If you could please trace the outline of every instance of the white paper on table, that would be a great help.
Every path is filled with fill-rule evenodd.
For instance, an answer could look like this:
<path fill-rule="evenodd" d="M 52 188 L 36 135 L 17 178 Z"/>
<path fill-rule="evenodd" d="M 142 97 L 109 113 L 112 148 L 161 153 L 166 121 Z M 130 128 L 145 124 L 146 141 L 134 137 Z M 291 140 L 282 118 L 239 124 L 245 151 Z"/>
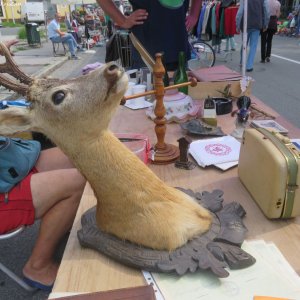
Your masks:
<path fill-rule="evenodd" d="M 124 106 L 126 106 L 126 107 L 134 110 L 139 109 L 151 107 L 154 104 L 149 102 L 144 100 L 144 101 L 137 104 L 129 102 L 131 101 L 129 100 L 127 100 Z"/>
<path fill-rule="evenodd" d="M 238 165 L 238 161 L 232 161 L 234 162 L 229 162 L 218 164 L 214 164 L 214 166 L 224 171 L 225 171 L 237 165 Z"/>
<path fill-rule="evenodd" d="M 253 300 L 253 297 L 258 295 L 263 296 L 268 296 L 288 298 L 296 300 L 300 300 L 300 285 L 290 283 L 294 279 L 286 272 L 278 267 L 278 263 L 280 256 L 276 255 L 276 251 L 271 252 L 266 243 L 258 245 L 252 246 L 250 242 L 245 242 L 242 248 L 247 252 L 256 258 L 256 263 L 250 267 L 238 270 L 230 270 L 230 275 L 226 278 L 218 278 L 214 275 L 208 272 L 202 271 L 198 271 L 194 273 L 189 273 L 181 277 L 173 274 L 152 273 L 153 277 L 166 300 L 194 300 L 198 299 L 205 300 L 214 300 L 218 299 L 227 300 Z M 282 271 L 286 274 L 283 276 Z M 269 256 L 267 260 L 265 256 Z M 282 262 L 281 267 L 284 267 Z"/>
<path fill-rule="evenodd" d="M 285 277 L 291 284 L 295 286 L 295 288 L 300 287 L 300 277 L 295 271 L 289 264 L 280 251 L 276 246 L 274 243 L 265 243 L 265 241 L 261 240 L 255 240 L 250 242 L 251 243 L 251 247 L 257 251 L 262 258 L 270 264 L 272 264 L 274 268 L 276 268 L 278 273 Z M 275 259 L 276 263 L 274 265 L 274 261 Z M 247 240 L 245 243 L 248 244 Z"/>
<path fill-rule="evenodd" d="M 211 165 L 219 164 L 224 163 L 238 161 L 239 157 L 240 147 L 240 142 L 232 136 L 225 136 L 216 138 L 199 140 L 191 143 L 190 145 L 189 152 L 195 159 L 199 165 L 203 167 Z"/>
<path fill-rule="evenodd" d="M 251 127 L 260 128 L 264 128 L 268 129 L 272 131 L 278 132 L 283 134 L 287 134 L 288 132 L 289 131 L 277 122 L 272 119 L 270 120 L 255 120 L 251 121 L 250 125 Z"/>

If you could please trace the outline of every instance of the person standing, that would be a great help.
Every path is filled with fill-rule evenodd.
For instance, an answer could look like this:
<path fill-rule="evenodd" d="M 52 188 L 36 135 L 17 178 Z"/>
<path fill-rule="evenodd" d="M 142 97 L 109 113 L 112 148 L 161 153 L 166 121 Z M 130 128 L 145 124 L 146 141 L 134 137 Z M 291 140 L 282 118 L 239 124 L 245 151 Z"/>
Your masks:
<path fill-rule="evenodd" d="M 279 1 L 277 0 L 269 0 L 268 2 L 269 6 L 270 18 L 268 25 L 268 27 L 266 31 L 261 30 L 261 63 L 270 62 L 273 35 L 277 32 L 277 24 L 278 18 L 280 15 L 280 11 L 281 5 Z"/>
<path fill-rule="evenodd" d="M 269 12 L 268 7 L 267 0 L 249 0 L 248 3 L 247 28 L 247 46 L 249 43 L 249 53 L 247 58 L 246 67 L 246 72 L 253 72 L 253 66 L 256 53 L 259 36 L 261 30 L 265 31 L 267 28 L 269 20 Z M 236 18 L 236 27 L 238 34 L 243 28 L 244 0 L 240 0 L 240 6 L 237 13 Z M 240 62 L 242 65 L 242 46 L 241 49 L 241 58 Z"/>
<path fill-rule="evenodd" d="M 128 16 L 124 16 L 111 0 L 97 0 L 100 6 L 112 19 L 116 24 L 122 28 L 131 30 L 150 54 L 153 58 L 157 52 L 164 52 L 164 59 L 167 70 L 171 71 L 177 69 L 178 55 L 182 50 L 188 60 L 190 57 L 190 50 L 188 42 L 188 32 L 196 25 L 200 11 L 202 0 L 192 0 L 189 14 L 187 15 L 190 0 L 176 1 L 176 6 L 169 7 L 173 5 L 170 1 L 158 0 L 129 0 L 134 11 Z M 132 53 L 133 63 L 132 68 L 140 68 L 145 65 L 134 48 Z"/>
<path fill-rule="evenodd" d="M 231 51 L 235 51 L 236 50 L 235 48 L 236 46 L 234 36 L 230 36 L 226 37 L 226 45 L 225 50 L 226 52 L 230 51 L 231 48 Z M 229 48 L 230 45 L 230 49 Z"/>
<path fill-rule="evenodd" d="M 71 24 L 73 30 L 75 34 L 76 38 L 75 38 L 77 43 L 80 43 L 81 41 L 81 36 L 79 36 L 79 24 L 76 19 L 77 18 L 73 17 Z"/>
<path fill-rule="evenodd" d="M 296 26 L 295 35 L 296 36 L 300 35 L 300 4 L 298 4 L 296 8 L 295 6 L 294 14 L 294 17 L 296 22 Z"/>

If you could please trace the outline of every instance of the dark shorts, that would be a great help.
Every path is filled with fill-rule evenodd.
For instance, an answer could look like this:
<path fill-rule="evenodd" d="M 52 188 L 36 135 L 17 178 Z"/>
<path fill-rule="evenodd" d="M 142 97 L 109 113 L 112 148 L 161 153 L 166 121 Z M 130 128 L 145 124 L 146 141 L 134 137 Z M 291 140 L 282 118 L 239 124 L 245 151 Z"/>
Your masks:
<path fill-rule="evenodd" d="M 38 173 L 34 167 L 29 174 L 8 193 L 8 203 L 5 203 L 5 194 L 0 193 L 0 234 L 5 233 L 17 228 L 22 225 L 30 225 L 34 223 L 35 217 L 35 213 L 33 204 L 30 183 L 32 174 Z"/>

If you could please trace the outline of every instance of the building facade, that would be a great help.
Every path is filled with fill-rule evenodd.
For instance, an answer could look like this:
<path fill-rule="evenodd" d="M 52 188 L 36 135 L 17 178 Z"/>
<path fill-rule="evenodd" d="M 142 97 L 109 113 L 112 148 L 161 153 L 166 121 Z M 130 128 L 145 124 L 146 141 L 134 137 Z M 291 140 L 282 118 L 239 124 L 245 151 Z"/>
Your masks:
<path fill-rule="evenodd" d="M 20 22 L 21 20 L 21 8 L 22 4 L 24 4 L 28 2 L 38 2 L 43 3 L 44 9 L 47 15 L 47 19 L 51 19 L 53 18 L 55 13 L 58 12 L 64 15 L 65 13 L 69 13 L 70 10 L 69 5 L 55 5 L 51 3 L 51 0 L 29 0 L 31 1 L 25 0 L 0 0 L 0 20 L 5 21 L 11 21 Z"/>

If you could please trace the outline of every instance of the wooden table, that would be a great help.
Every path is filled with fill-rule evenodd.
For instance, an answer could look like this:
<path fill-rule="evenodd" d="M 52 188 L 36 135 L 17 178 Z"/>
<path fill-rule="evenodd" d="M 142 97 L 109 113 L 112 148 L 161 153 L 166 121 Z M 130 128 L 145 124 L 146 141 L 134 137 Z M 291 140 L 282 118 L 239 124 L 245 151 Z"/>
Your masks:
<path fill-rule="evenodd" d="M 267 220 L 240 181 L 237 175 L 237 167 L 223 173 L 212 166 L 204 169 L 197 167 L 190 171 L 178 169 L 172 164 L 162 166 L 149 164 L 150 168 L 164 181 L 169 185 L 192 189 L 196 191 L 211 191 L 216 188 L 224 191 L 224 203 L 235 201 L 240 202 L 247 212 L 244 222 L 248 229 L 247 239 L 261 239 L 274 242 L 300 276 L 300 217 L 289 220 Z M 80 223 L 81 215 L 88 209 L 96 204 L 95 196 L 87 183 L 74 223 L 54 285 L 53 292 L 92 292 L 144 285 L 145 283 L 140 271 L 126 267 L 112 260 L 93 250 L 80 247 L 77 237 L 77 232 L 81 227 Z M 120 107 L 111 123 L 111 129 L 115 132 L 122 133 L 129 132 L 147 134 L 152 144 L 156 142 L 153 122 L 145 116 L 145 110 L 134 111 L 124 107 Z M 285 127 L 289 129 L 289 137 L 300 137 L 300 129 L 294 127 L 275 112 L 261 103 L 257 98 L 251 96 L 252 102 L 257 103 L 259 107 L 276 116 L 276 120 Z M 177 145 L 177 139 L 183 135 L 179 124 L 167 124 L 166 142 Z M 234 128 L 234 119 L 229 115 L 218 117 L 218 123 L 226 133 L 230 133 Z"/>

